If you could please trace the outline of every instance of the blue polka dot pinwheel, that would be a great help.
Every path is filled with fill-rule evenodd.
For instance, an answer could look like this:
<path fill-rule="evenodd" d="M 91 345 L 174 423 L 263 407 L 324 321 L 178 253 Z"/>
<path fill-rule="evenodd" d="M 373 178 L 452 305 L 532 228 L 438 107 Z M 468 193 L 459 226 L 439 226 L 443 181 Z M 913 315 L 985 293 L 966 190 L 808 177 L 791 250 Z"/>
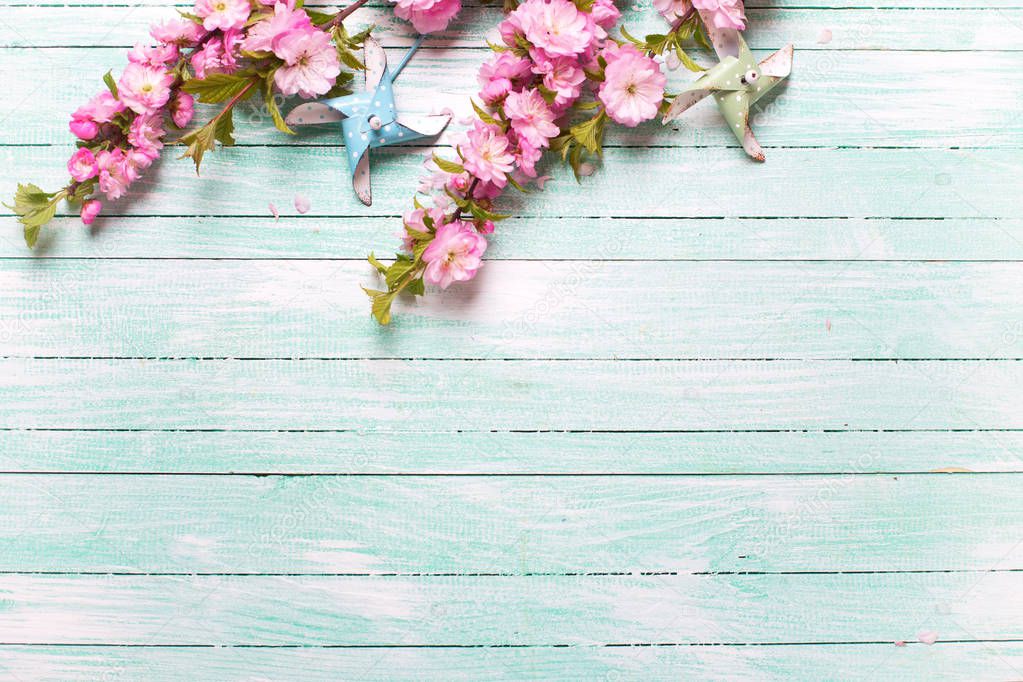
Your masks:
<path fill-rule="evenodd" d="M 366 88 L 364 92 L 299 105 L 290 112 L 286 120 L 288 125 L 296 126 L 326 124 L 340 122 L 347 151 L 353 185 L 358 196 L 365 205 L 372 205 L 369 159 L 369 149 L 406 142 L 439 134 L 452 118 L 449 114 L 414 116 L 399 113 L 395 105 L 393 83 L 425 37 L 420 35 L 395 69 L 388 69 L 386 55 L 381 45 L 370 37 L 365 42 Z"/>

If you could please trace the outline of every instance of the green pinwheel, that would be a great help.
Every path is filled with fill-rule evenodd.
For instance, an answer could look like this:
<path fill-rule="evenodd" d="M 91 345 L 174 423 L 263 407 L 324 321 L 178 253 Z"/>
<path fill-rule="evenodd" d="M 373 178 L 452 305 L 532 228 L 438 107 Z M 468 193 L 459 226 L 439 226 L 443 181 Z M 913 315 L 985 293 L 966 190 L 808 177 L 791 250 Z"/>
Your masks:
<path fill-rule="evenodd" d="M 763 60 L 758 64 L 737 29 L 715 28 L 711 17 L 703 17 L 720 63 L 704 73 L 686 89 L 676 96 L 663 119 L 667 123 L 677 118 L 685 111 L 708 95 L 713 95 L 727 124 L 748 155 L 758 161 L 764 161 L 765 156 L 749 125 L 749 108 L 767 94 L 791 72 L 793 48 L 790 44 Z"/>

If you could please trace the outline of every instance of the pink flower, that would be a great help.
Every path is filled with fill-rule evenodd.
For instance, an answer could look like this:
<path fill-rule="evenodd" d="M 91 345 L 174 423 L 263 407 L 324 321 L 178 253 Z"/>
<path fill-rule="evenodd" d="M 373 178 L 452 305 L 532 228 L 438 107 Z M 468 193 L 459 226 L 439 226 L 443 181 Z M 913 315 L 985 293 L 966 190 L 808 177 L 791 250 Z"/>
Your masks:
<path fill-rule="evenodd" d="M 461 7 L 461 0 L 391 0 L 396 3 L 395 15 L 412 23 L 414 28 L 420 33 L 431 33 L 445 29 L 453 17 L 457 15 Z"/>
<path fill-rule="evenodd" d="M 171 115 L 173 123 L 179 128 L 183 128 L 189 124 L 194 114 L 194 99 L 192 95 L 182 91 L 178 91 L 171 103 Z"/>
<path fill-rule="evenodd" d="M 444 223 L 445 217 L 445 213 L 443 209 L 438 207 L 432 207 L 427 209 L 418 209 L 405 213 L 403 217 L 405 230 L 401 236 L 403 250 L 409 253 L 413 252 L 414 242 L 413 237 L 409 234 L 408 230 L 413 230 L 419 232 L 427 232 L 432 228 L 436 229 Z M 431 223 L 428 227 L 424 218 L 429 217 Z"/>
<path fill-rule="evenodd" d="M 130 183 L 133 182 L 141 176 L 142 171 L 149 167 L 156 158 L 136 148 L 129 148 L 125 154 L 124 172 Z M 156 155 L 160 153 L 157 150 Z"/>
<path fill-rule="evenodd" d="M 559 127 L 553 123 L 555 116 L 547 105 L 539 91 L 535 88 L 519 93 L 513 92 L 508 94 L 504 104 L 504 113 L 510 120 L 512 128 L 518 136 L 527 141 L 534 147 L 548 147 L 549 139 L 559 134 Z"/>
<path fill-rule="evenodd" d="M 272 50 L 287 63 L 275 71 L 275 83 L 280 91 L 285 95 L 299 94 L 302 98 L 311 98 L 325 93 L 330 90 L 340 72 L 340 66 L 337 52 L 328 34 L 319 30 L 308 31 L 294 30 L 278 36 L 273 40 Z"/>
<path fill-rule="evenodd" d="M 83 182 L 98 175 L 99 169 L 94 155 L 88 148 L 80 148 L 76 152 L 69 160 L 67 164 L 68 170 L 73 180 L 77 182 Z"/>
<path fill-rule="evenodd" d="M 512 170 L 513 157 L 509 149 L 509 141 L 497 128 L 475 121 L 475 127 L 467 133 L 467 141 L 459 146 L 465 169 L 484 182 L 492 182 L 500 187 L 506 185 L 506 174 Z"/>
<path fill-rule="evenodd" d="M 532 178 L 537 176 L 535 166 L 539 161 L 542 156 L 542 148 L 532 145 L 526 138 L 519 141 L 519 152 L 516 157 L 516 163 L 520 171 L 525 175 Z"/>
<path fill-rule="evenodd" d="M 693 0 L 693 5 L 698 9 L 708 12 L 712 15 L 715 28 L 730 28 L 740 30 L 745 30 L 745 18 L 742 0 Z"/>
<path fill-rule="evenodd" d="M 223 45 L 222 41 L 216 40 L 211 40 L 204 45 L 202 49 L 197 50 L 190 56 L 190 62 L 197 78 L 201 79 L 206 78 L 208 74 L 219 72 L 223 70 L 224 63 L 223 58 Z"/>
<path fill-rule="evenodd" d="M 70 130 L 77 138 L 88 141 L 95 138 L 99 131 L 99 127 L 93 120 L 86 118 L 78 118 L 73 115 L 69 125 Z"/>
<path fill-rule="evenodd" d="M 157 111 L 166 104 L 170 96 L 170 88 L 174 80 L 173 74 L 161 68 L 156 68 L 139 64 L 130 63 L 125 69 L 118 83 L 119 96 L 122 102 L 138 114 L 147 114 Z"/>
<path fill-rule="evenodd" d="M 480 86 L 485 87 L 491 81 L 497 79 L 506 79 L 510 81 L 518 80 L 529 76 L 531 72 L 531 64 L 529 60 L 517 56 L 511 52 L 498 52 L 491 59 L 480 66 L 477 77 Z"/>
<path fill-rule="evenodd" d="M 169 62 L 176 60 L 178 53 L 178 47 L 174 44 L 163 44 L 156 46 L 148 46 L 138 43 L 128 54 L 129 62 L 154 67 L 162 67 Z"/>
<path fill-rule="evenodd" d="M 516 47 L 520 38 L 525 40 L 525 29 L 523 23 L 524 15 L 513 11 L 507 15 L 503 21 L 499 24 L 498 29 L 504 43 L 510 47 Z"/>
<path fill-rule="evenodd" d="M 232 29 L 224 32 L 222 38 L 223 49 L 222 64 L 222 71 L 229 74 L 237 71 L 237 51 L 240 46 L 242 34 L 238 29 Z"/>
<path fill-rule="evenodd" d="M 280 35 L 292 30 L 313 30 L 313 26 L 307 13 L 301 9 L 296 10 L 283 2 L 277 2 L 274 6 L 274 13 L 250 27 L 243 43 L 244 50 L 255 52 L 262 51 L 271 51 L 273 40 Z"/>
<path fill-rule="evenodd" d="M 567 0 L 527 0 L 511 14 L 521 14 L 521 22 L 527 40 L 550 56 L 573 56 L 583 53 L 594 38 L 592 27 L 588 25 L 586 15 L 578 11 L 574 3 Z"/>
<path fill-rule="evenodd" d="M 559 57 L 536 64 L 532 70 L 538 74 L 542 74 L 544 87 L 556 94 L 555 104 L 559 106 L 570 103 L 579 97 L 585 77 L 585 73 L 579 65 L 577 60 L 569 57 Z"/>
<path fill-rule="evenodd" d="M 513 87 L 511 81 L 505 78 L 498 78 L 488 82 L 479 93 L 480 97 L 489 107 L 499 102 L 510 92 Z"/>
<path fill-rule="evenodd" d="M 689 0 L 653 0 L 654 9 L 664 18 L 670 22 L 682 17 L 691 6 Z"/>
<path fill-rule="evenodd" d="M 643 121 L 651 119 L 656 115 L 663 98 L 666 77 L 661 73 L 657 64 L 652 59 L 640 53 L 631 43 L 612 51 L 605 70 L 605 79 L 601 84 L 598 91 L 598 97 L 613 120 L 628 127 L 634 127 Z"/>
<path fill-rule="evenodd" d="M 172 44 L 180 48 L 192 47 L 203 38 L 206 32 L 201 26 L 187 19 L 181 18 L 168 20 L 160 24 L 153 24 L 150 29 L 150 34 L 157 42 Z"/>
<path fill-rule="evenodd" d="M 109 199 L 115 200 L 121 197 L 127 190 L 133 179 L 130 175 L 132 170 L 127 161 L 124 151 L 119 148 L 115 148 L 111 151 L 103 150 L 96 157 L 99 170 L 99 187 Z"/>
<path fill-rule="evenodd" d="M 194 7 L 195 14 L 203 19 L 203 27 L 209 31 L 218 29 L 222 30 L 239 29 L 243 27 L 250 14 L 250 5 L 248 0 L 196 0 Z"/>
<path fill-rule="evenodd" d="M 81 219 L 84 225 L 91 225 L 100 212 L 103 204 L 98 200 L 93 199 L 83 202 L 80 214 Z"/>
<path fill-rule="evenodd" d="M 472 279 L 482 264 L 481 257 L 487 246 L 487 240 L 473 228 L 471 223 L 459 221 L 439 226 L 434 238 L 424 251 L 422 258 L 427 264 L 424 274 L 425 282 L 445 288 L 455 281 L 466 281 Z"/>
<path fill-rule="evenodd" d="M 128 140 L 131 145 L 151 161 L 158 157 L 163 146 L 162 139 L 164 135 L 161 115 L 139 115 L 132 121 L 129 131 Z"/>
<path fill-rule="evenodd" d="M 613 0 L 595 0 L 590 12 L 592 17 L 597 25 L 606 30 L 611 29 L 617 22 L 621 15 L 620 12 L 614 4 Z M 659 0 L 655 0 L 655 8 L 658 1 Z"/>

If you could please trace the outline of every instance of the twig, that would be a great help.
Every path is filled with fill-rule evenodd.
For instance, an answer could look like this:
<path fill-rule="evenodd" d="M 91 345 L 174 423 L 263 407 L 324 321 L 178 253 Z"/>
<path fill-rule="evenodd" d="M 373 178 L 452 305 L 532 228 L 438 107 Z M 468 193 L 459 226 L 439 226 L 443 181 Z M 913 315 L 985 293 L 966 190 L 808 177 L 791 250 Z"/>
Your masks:
<path fill-rule="evenodd" d="M 479 183 L 479 177 L 474 177 L 467 189 L 465 197 L 471 200 L 474 192 Z M 458 207 L 452 217 L 451 223 L 460 220 L 462 213 L 462 208 Z"/>
<path fill-rule="evenodd" d="M 350 15 L 365 4 L 366 4 L 367 0 L 357 0 L 339 12 L 324 28 L 324 30 L 328 30 L 339 25 Z"/>

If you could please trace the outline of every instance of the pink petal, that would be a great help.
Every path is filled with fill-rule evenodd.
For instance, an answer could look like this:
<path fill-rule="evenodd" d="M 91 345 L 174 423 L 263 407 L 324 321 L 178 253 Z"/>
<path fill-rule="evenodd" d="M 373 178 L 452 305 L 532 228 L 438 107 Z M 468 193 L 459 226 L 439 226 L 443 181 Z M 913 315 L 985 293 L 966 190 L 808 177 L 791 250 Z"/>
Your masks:
<path fill-rule="evenodd" d="M 938 640 L 938 635 L 935 631 L 926 630 L 918 633 L 917 637 L 920 642 L 927 645 L 932 645 Z"/>
<path fill-rule="evenodd" d="M 551 176 L 545 175 L 536 178 L 534 181 L 537 186 L 540 190 L 543 190 L 546 182 L 551 179 Z"/>
<path fill-rule="evenodd" d="M 831 42 L 832 38 L 832 31 L 829 29 L 822 29 L 818 37 L 817 42 L 819 44 L 827 44 Z"/>
<path fill-rule="evenodd" d="M 277 208 L 273 202 L 270 202 L 268 205 L 269 210 L 275 219 L 279 219 L 279 212 Z"/>
<path fill-rule="evenodd" d="M 307 213 L 310 209 L 311 205 L 310 200 L 302 194 L 296 194 L 294 201 L 295 208 L 298 213 L 303 214 Z"/>
<path fill-rule="evenodd" d="M 897 647 L 904 647 L 906 646 L 906 642 L 902 640 L 898 640 L 893 643 Z"/>

